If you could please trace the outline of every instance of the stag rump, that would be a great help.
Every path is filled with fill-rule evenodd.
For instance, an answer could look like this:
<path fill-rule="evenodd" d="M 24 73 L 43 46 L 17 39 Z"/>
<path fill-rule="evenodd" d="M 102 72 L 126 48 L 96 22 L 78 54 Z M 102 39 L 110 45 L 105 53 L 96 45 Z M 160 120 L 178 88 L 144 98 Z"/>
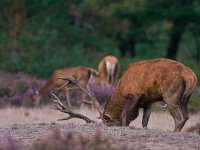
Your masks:
<path fill-rule="evenodd" d="M 80 88 L 81 90 L 89 95 L 94 105 L 97 109 L 104 124 L 111 126 L 127 126 L 138 116 L 140 108 L 143 108 L 143 114 L 142 125 L 146 128 L 150 117 L 152 104 L 159 101 L 166 103 L 166 105 L 175 122 L 175 126 L 174 131 L 181 131 L 185 123 L 189 119 L 188 110 L 188 101 L 191 95 L 196 88 L 197 80 L 196 75 L 188 67 L 184 65 L 179 62 L 173 60 L 162 58 L 158 58 L 160 59 L 155 59 L 142 61 L 130 64 L 127 68 L 123 74 L 111 98 L 106 105 L 104 109 L 102 109 L 98 102 L 91 92 L 81 86 L 75 78 L 71 77 L 61 77 L 69 84 L 74 84 Z M 58 100 L 54 101 L 56 109 L 67 112 L 68 109 L 62 106 Z M 72 117 L 85 119 L 86 116 L 82 117 L 75 115 L 69 115 Z"/>

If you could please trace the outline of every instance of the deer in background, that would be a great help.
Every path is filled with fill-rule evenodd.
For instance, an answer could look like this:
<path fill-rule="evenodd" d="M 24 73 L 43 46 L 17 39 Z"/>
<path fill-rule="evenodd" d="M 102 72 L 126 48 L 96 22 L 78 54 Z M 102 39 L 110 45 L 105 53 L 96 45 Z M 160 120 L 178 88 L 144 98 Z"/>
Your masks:
<path fill-rule="evenodd" d="M 67 81 L 65 83 L 75 85 L 80 88 L 83 92 L 87 93 L 90 97 L 94 106 L 95 106 L 99 113 L 103 123 L 109 126 L 127 126 L 138 116 L 140 108 L 143 108 L 143 115 L 142 124 L 145 129 L 147 126 L 151 112 L 151 108 L 152 104 L 158 101 L 162 101 L 167 104 L 167 107 L 174 120 L 175 124 L 174 131 L 181 131 L 181 130 L 189 117 L 188 112 L 188 103 L 189 99 L 196 87 L 197 83 L 197 78 L 193 71 L 184 65 L 176 61 L 164 58 L 160 58 L 156 59 L 142 61 L 134 63 L 129 65 L 123 74 L 113 94 L 110 99 L 107 103 L 104 110 L 100 105 L 96 99 L 91 92 L 83 87 L 79 84 L 78 80 L 72 77 L 65 77 L 59 78 Z M 95 122 L 82 114 L 75 113 L 69 109 L 64 106 L 55 94 L 51 94 L 55 97 L 54 98 L 55 109 L 65 113 L 69 113 L 69 117 L 62 119 L 67 120 L 73 118 L 79 118 L 84 120 L 88 123 Z"/>
<path fill-rule="evenodd" d="M 99 81 L 102 81 L 101 85 L 105 85 L 105 84 L 109 85 L 113 85 L 116 84 L 117 81 L 119 76 L 120 70 L 120 65 L 118 60 L 115 56 L 109 55 L 107 56 L 105 56 L 100 62 L 98 66 L 98 70 L 100 79 L 102 79 Z"/>
<path fill-rule="evenodd" d="M 114 56 L 108 55 L 109 56 L 105 56 L 100 62 L 98 66 L 98 70 L 99 74 L 95 76 L 90 80 L 89 89 L 93 92 L 95 96 L 102 105 L 104 105 L 108 102 L 107 101 L 111 95 L 116 86 L 118 79 L 120 71 L 120 67 L 118 59 Z M 78 101 L 81 103 L 92 104 L 85 101 Z"/>
<path fill-rule="evenodd" d="M 54 72 L 47 81 L 44 85 L 45 86 L 41 87 L 38 91 L 37 89 L 32 96 L 32 99 L 36 105 L 39 104 L 41 97 L 41 96 L 51 88 L 52 88 L 55 90 L 59 90 L 59 87 L 63 86 L 64 88 L 65 86 L 65 80 L 64 82 L 61 78 L 60 80 L 59 77 L 68 76 L 73 76 L 77 78 L 80 82 L 80 85 L 86 88 L 88 88 L 88 84 L 92 77 L 98 74 L 98 73 L 95 69 L 82 66 L 77 66 L 79 67 L 75 67 L 67 68 L 63 69 L 54 71 Z M 68 106 L 72 106 L 71 105 L 69 98 L 69 94 L 66 94 L 67 100 L 67 101 Z M 65 89 L 68 90 L 70 89 Z M 72 88 L 73 90 L 73 87 Z"/>

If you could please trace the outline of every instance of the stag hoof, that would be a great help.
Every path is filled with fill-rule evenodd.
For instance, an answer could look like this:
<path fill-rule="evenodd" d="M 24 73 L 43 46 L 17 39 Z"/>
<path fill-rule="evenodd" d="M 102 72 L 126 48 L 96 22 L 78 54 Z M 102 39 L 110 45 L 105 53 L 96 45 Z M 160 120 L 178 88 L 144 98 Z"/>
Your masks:
<path fill-rule="evenodd" d="M 133 126 L 129 126 L 130 129 L 137 129 Z"/>
<path fill-rule="evenodd" d="M 148 130 L 148 128 L 147 127 L 143 127 L 144 130 Z"/>

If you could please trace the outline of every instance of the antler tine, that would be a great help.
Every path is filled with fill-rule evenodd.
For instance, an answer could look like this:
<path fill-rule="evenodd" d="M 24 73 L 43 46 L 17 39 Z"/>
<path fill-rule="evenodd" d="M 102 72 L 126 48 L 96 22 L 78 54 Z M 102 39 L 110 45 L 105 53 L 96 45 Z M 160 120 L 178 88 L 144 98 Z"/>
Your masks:
<path fill-rule="evenodd" d="M 102 119 L 103 113 L 103 109 L 96 98 L 95 97 L 93 93 L 89 90 L 84 88 L 81 86 L 76 78 L 68 76 L 69 77 L 59 77 L 59 79 L 61 79 L 69 81 L 70 84 L 70 82 L 75 85 L 82 91 L 88 95 L 92 100 L 94 105 L 99 113 Z"/>
<path fill-rule="evenodd" d="M 66 109 L 66 108 L 62 103 L 58 97 L 53 93 L 51 93 L 51 94 L 54 98 L 53 102 L 59 105 L 62 109 Z"/>
<path fill-rule="evenodd" d="M 73 84 L 78 85 L 79 83 L 78 79 L 76 77 L 72 76 L 65 76 L 67 77 L 63 76 L 65 77 L 61 77 L 57 78 L 60 79 L 68 81 L 70 83 L 71 82 Z"/>
<path fill-rule="evenodd" d="M 61 108 L 56 105 L 54 105 L 54 109 L 58 110 L 64 113 L 69 113 L 67 114 L 71 113 L 69 111 L 65 109 L 66 110 L 60 109 Z M 58 121 L 67 120 L 71 119 L 73 117 L 69 115 L 67 118 L 59 119 L 58 120 Z M 91 122 L 86 122 L 89 123 Z"/>
<path fill-rule="evenodd" d="M 77 76 L 68 76 L 68 78 L 67 76 L 68 80 L 66 80 L 66 82 L 62 85 L 61 86 L 56 88 L 56 90 L 60 90 L 67 86 L 70 82 L 70 81 L 74 80 L 73 83 L 76 82 L 78 82 L 77 78 L 75 77 Z M 73 89 L 77 89 L 75 88 L 67 88 L 67 90 Z M 60 79 L 62 79 L 62 77 L 57 78 Z M 76 81 L 75 82 L 75 80 L 76 80 Z"/>
<path fill-rule="evenodd" d="M 80 100 L 76 103 L 84 103 L 90 105 L 94 105 L 93 101 L 85 100 Z M 101 116 L 98 116 L 97 119 L 101 119 Z"/>
<path fill-rule="evenodd" d="M 76 113 L 69 109 L 65 107 L 57 96 L 53 93 L 50 94 L 54 97 L 53 103 L 54 101 L 54 109 L 58 110 L 64 113 L 66 113 L 70 116 L 69 117 L 61 119 L 59 119 L 59 121 L 64 120 L 68 120 L 72 118 L 77 118 L 82 119 L 87 123 L 94 123 L 96 122 L 83 115 L 78 113 Z"/>
<path fill-rule="evenodd" d="M 85 100 L 81 100 L 77 101 L 78 104 L 83 103 L 90 105 L 93 105 L 93 101 Z"/>
<path fill-rule="evenodd" d="M 69 84 L 69 82 L 67 80 L 64 84 L 59 87 L 56 88 L 56 90 L 60 90 L 64 88 L 65 86 Z"/>

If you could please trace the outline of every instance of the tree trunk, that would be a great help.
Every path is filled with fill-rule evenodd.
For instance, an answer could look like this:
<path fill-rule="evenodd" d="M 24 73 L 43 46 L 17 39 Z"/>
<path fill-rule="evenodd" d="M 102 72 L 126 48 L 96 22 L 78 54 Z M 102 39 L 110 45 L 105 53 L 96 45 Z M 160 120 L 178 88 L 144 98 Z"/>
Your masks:
<path fill-rule="evenodd" d="M 170 39 L 167 50 L 167 54 L 166 57 L 172 59 L 176 59 L 177 57 L 177 56 L 179 45 L 181 41 L 182 36 L 184 32 L 185 28 L 187 24 L 187 22 L 186 22 L 180 18 L 175 19 L 172 23 L 173 23 L 171 32 Z M 185 6 L 192 5 L 193 1 L 194 0 L 181 0 L 182 4 L 187 5 Z"/>
<path fill-rule="evenodd" d="M 23 17 L 23 4 L 21 0 L 16 0 L 14 6 L 13 10 L 14 16 L 14 21 L 12 25 L 11 24 L 10 32 L 10 36 L 12 40 L 12 51 L 15 52 L 16 52 L 17 46 L 17 39 L 20 34 L 22 25 Z"/>
<path fill-rule="evenodd" d="M 135 55 L 135 49 L 136 43 L 135 39 L 131 38 L 127 39 L 120 39 L 119 44 L 119 48 L 121 57 L 125 57 L 128 52 L 131 57 L 135 57 L 136 53 Z"/>
<path fill-rule="evenodd" d="M 198 38 L 198 34 L 194 29 L 192 32 L 195 40 L 196 46 L 196 53 L 195 57 L 196 59 L 196 63 L 199 64 L 200 62 L 200 43 Z"/>
<path fill-rule="evenodd" d="M 170 39 L 167 50 L 167 53 L 166 57 L 172 59 L 176 59 L 177 55 L 180 42 L 185 29 L 185 24 L 178 22 L 180 21 L 175 20 L 173 23 L 171 31 Z"/>
<path fill-rule="evenodd" d="M 81 8 L 80 6 L 76 6 L 74 13 L 74 18 L 73 23 L 76 28 L 83 28 L 84 26 L 84 12 Z"/>

